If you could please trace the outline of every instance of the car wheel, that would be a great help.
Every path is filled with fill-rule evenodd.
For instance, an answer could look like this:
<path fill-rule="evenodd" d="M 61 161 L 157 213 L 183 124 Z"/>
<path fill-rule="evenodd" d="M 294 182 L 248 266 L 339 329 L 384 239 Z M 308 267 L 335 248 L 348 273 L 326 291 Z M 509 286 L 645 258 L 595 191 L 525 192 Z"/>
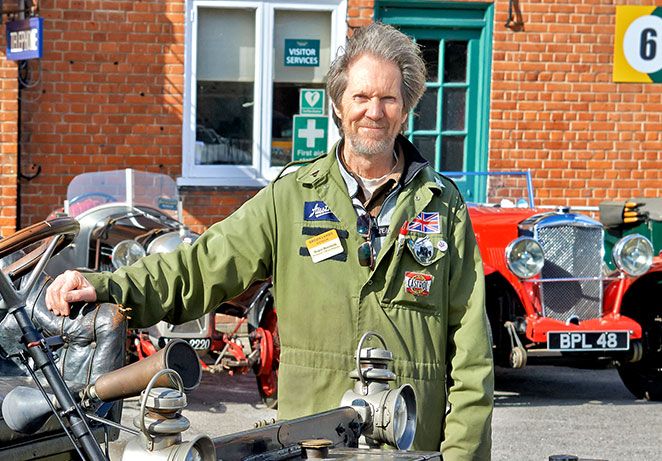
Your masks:
<path fill-rule="evenodd" d="M 276 311 L 272 308 L 266 310 L 263 314 L 260 322 L 260 326 L 256 331 L 259 342 L 260 359 L 254 368 L 256 374 L 257 386 L 263 402 L 269 409 L 276 409 L 278 402 L 278 374 L 280 351 L 280 344 L 277 325 Z"/>
<path fill-rule="evenodd" d="M 626 387 L 636 398 L 654 401 L 662 401 L 662 368 L 644 360 L 639 362 L 623 364 L 617 368 L 622 381 Z"/>
<path fill-rule="evenodd" d="M 264 378 L 260 376 L 256 376 L 258 390 L 260 394 L 262 401 L 268 409 L 277 409 L 278 407 L 277 375 L 277 371 L 275 371 L 271 382 L 268 386 L 266 393 L 265 390 L 265 382 Z M 269 393 L 267 396 L 267 391 Z"/>

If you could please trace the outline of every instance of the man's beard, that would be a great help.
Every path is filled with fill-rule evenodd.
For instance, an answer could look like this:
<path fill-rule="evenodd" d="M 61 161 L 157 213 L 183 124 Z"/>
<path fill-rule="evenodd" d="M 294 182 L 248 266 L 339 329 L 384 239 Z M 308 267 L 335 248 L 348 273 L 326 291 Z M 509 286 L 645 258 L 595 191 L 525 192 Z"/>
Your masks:
<path fill-rule="evenodd" d="M 361 137 L 358 133 L 346 131 L 348 140 L 352 150 L 360 155 L 367 156 L 372 156 L 392 151 L 394 146 L 395 136 L 389 136 L 379 139 L 368 139 Z"/>

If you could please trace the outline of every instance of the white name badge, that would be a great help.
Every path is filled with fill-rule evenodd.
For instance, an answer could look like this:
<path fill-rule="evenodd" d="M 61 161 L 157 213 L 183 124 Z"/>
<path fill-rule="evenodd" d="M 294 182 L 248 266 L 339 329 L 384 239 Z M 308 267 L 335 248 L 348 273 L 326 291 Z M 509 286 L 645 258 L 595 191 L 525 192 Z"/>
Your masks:
<path fill-rule="evenodd" d="M 305 241 L 306 246 L 309 251 L 312 261 L 315 263 L 319 262 L 341 253 L 344 251 L 340 239 L 336 230 L 333 229 L 313 237 Z"/>

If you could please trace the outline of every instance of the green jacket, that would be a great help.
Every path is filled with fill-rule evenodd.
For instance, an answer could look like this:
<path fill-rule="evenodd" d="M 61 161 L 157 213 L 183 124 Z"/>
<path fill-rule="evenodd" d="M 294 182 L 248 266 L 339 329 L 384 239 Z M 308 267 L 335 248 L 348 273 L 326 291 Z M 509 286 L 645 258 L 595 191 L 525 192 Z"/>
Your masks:
<path fill-rule="evenodd" d="M 279 417 L 287 419 L 337 407 L 344 392 L 354 385 L 348 374 L 354 367 L 353 355 L 361 335 L 369 329 L 382 334 L 395 359 L 391 367 L 397 375 L 397 384 L 408 382 L 415 388 L 418 401 L 418 423 L 414 449 L 443 451 L 444 459 L 490 459 L 493 394 L 493 368 L 487 320 L 484 308 L 484 282 L 481 260 L 465 204 L 453 183 L 426 166 L 405 185 L 398 197 L 389 231 L 373 271 L 358 264 L 357 249 L 364 240 L 356 231 L 356 216 L 334 154 L 328 154 L 271 183 L 228 218 L 214 225 L 192 245 L 169 254 L 149 256 L 130 267 L 113 273 L 86 275 L 97 290 L 99 300 L 111 300 L 132 308 L 133 324 L 146 327 L 163 319 L 178 324 L 200 317 L 256 280 L 273 277 L 281 343 L 279 378 Z M 408 246 L 397 244 L 398 232 L 404 220 L 411 220 L 424 210 L 439 212 L 441 233 L 428 234 L 435 248 L 431 264 L 424 266 L 416 262 Z M 304 242 L 318 232 L 336 228 L 345 252 L 313 264 Z M 434 276 L 427 292 L 417 297 L 405 288 L 406 271 Z M 312 220 L 303 213 L 305 203 L 324 202 L 337 220 Z M 407 140 L 397 138 L 407 155 L 421 157 Z M 410 231 L 408 240 L 426 235 Z"/>

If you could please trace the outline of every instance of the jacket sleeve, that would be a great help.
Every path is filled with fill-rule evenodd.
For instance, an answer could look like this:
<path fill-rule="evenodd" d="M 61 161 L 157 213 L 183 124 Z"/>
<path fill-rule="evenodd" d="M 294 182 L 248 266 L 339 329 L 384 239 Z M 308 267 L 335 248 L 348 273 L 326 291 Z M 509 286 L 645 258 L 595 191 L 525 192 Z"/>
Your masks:
<path fill-rule="evenodd" d="M 491 448 L 491 422 L 493 406 L 494 375 L 489 326 L 485 310 L 485 286 L 482 262 L 466 206 L 458 195 L 453 236 L 456 253 L 453 253 L 450 277 L 447 362 L 449 366 L 447 384 L 449 411 L 445 419 L 444 440 L 441 447 L 444 459 L 453 460 L 489 460 Z"/>
<path fill-rule="evenodd" d="M 131 266 L 120 269 L 113 273 L 84 274 L 96 289 L 98 301 L 109 301 L 121 304 L 130 309 L 131 327 L 143 327 L 152 325 L 162 320 L 178 324 L 198 318 L 217 307 L 221 302 L 239 294 L 254 281 L 267 278 L 271 273 L 275 249 L 275 212 L 272 184 L 261 191 L 228 218 L 212 226 L 197 239 L 193 245 L 182 245 L 174 252 L 147 256 Z"/>

